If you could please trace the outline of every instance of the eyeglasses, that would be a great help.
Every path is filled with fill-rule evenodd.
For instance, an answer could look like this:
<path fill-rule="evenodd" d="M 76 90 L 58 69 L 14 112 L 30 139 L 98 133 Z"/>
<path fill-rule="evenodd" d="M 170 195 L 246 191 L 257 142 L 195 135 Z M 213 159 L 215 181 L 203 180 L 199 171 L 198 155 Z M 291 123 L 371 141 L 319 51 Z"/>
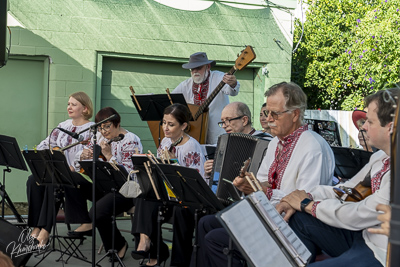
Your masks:
<path fill-rule="evenodd" d="M 269 115 L 271 115 L 274 120 L 277 120 L 280 114 L 281 115 L 285 113 L 292 111 L 290 110 L 286 110 L 282 112 L 278 112 L 266 110 L 263 110 L 264 115 L 268 118 Z"/>
<path fill-rule="evenodd" d="M 111 122 L 110 124 L 106 125 L 103 126 L 105 127 L 100 127 L 100 125 L 97 129 L 99 132 L 103 130 L 104 131 L 109 131 L 112 124 Z"/>
<path fill-rule="evenodd" d="M 240 119 L 246 115 L 243 115 L 241 116 L 230 119 L 228 119 L 224 121 L 218 122 L 218 126 L 221 127 L 223 127 L 224 123 L 225 125 L 226 126 L 230 125 L 230 122 L 234 120 Z"/>

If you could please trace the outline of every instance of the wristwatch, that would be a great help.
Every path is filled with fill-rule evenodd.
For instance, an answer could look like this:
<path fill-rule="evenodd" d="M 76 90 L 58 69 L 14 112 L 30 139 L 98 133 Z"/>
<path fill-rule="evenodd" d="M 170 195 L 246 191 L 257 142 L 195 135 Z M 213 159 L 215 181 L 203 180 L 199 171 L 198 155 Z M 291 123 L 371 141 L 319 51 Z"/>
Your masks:
<path fill-rule="evenodd" d="M 300 208 L 301 206 L 301 211 L 304 212 L 305 212 L 305 209 L 306 207 L 312 200 L 308 198 L 306 198 L 301 201 L 301 205 Z"/>

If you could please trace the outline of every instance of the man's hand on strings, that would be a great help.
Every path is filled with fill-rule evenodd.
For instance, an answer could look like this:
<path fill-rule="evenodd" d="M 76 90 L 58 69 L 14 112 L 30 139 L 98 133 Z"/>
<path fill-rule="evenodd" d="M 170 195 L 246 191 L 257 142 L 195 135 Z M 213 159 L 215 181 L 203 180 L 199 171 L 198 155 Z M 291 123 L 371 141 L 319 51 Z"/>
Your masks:
<path fill-rule="evenodd" d="M 242 192 L 247 195 L 253 193 L 254 191 L 254 190 L 247 180 L 247 179 L 243 177 L 237 176 L 233 181 L 233 185 L 237 188 Z M 245 175 L 248 176 L 251 174 L 247 172 L 246 171 Z"/>
<path fill-rule="evenodd" d="M 222 81 L 230 86 L 230 87 L 235 88 L 237 84 L 237 80 L 235 76 L 234 75 L 230 75 L 226 73 L 225 73 L 223 77 Z"/>

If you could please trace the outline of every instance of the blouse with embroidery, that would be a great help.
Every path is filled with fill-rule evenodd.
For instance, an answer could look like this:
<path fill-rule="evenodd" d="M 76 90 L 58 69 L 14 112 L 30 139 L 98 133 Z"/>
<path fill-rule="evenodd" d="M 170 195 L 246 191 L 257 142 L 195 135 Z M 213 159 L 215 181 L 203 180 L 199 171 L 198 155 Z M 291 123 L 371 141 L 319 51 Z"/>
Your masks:
<path fill-rule="evenodd" d="M 122 140 L 115 142 L 110 143 L 112 156 L 109 162 L 113 162 L 114 160 L 120 165 L 124 166 L 128 172 L 132 171 L 134 167 L 131 157 L 133 154 L 137 154 L 135 148 L 137 148 L 139 154 L 142 153 L 143 148 L 139 137 L 132 133 L 127 131 Z M 100 144 L 104 139 L 107 143 L 110 139 L 105 138 L 98 131 L 97 136 L 97 144 Z M 79 162 L 82 151 L 76 155 L 75 160 L 75 168 L 79 168 Z M 83 148 L 87 149 L 93 149 L 93 137 L 90 142 Z"/>
<path fill-rule="evenodd" d="M 51 134 L 50 139 L 51 148 L 58 147 L 62 148 L 79 141 L 66 134 L 58 129 L 55 129 Z M 69 131 L 78 133 L 94 124 L 93 122 L 89 122 L 85 124 L 78 126 L 73 125 L 72 120 L 73 119 L 69 119 L 61 123 L 56 126 Z M 75 156 L 78 152 L 82 151 L 84 146 L 81 143 L 64 151 L 65 156 L 69 165 L 73 165 L 74 163 Z M 37 150 L 49 149 L 49 135 L 37 146 Z M 84 138 L 84 140 L 89 140 L 92 134 L 89 130 L 81 134 Z"/>
<path fill-rule="evenodd" d="M 200 145 L 197 140 L 189 136 L 189 140 L 185 144 L 176 146 L 171 151 L 176 155 L 179 165 L 186 167 L 193 168 L 197 170 L 204 179 L 204 169 L 205 157 L 203 153 Z M 170 138 L 164 137 L 157 151 L 157 156 L 160 157 L 161 153 L 161 149 L 164 148 L 169 149 L 172 143 Z"/>

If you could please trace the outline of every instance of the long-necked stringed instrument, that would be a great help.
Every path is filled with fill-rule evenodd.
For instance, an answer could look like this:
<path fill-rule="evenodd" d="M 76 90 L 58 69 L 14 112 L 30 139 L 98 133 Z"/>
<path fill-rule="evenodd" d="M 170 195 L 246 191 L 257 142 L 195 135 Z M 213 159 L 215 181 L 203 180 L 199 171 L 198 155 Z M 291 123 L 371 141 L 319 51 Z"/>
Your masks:
<path fill-rule="evenodd" d="M 400 261 L 400 231 L 399 216 L 398 216 L 400 208 L 400 177 L 398 177 L 400 173 L 398 169 L 400 166 L 400 157 L 397 157 L 397 153 L 400 152 L 399 141 L 400 129 L 400 125 L 397 121 L 400 119 L 399 115 L 400 107 L 399 103 L 397 101 L 397 105 L 392 128 L 391 139 L 390 171 L 390 177 L 391 181 L 390 190 L 391 217 L 390 227 L 391 225 L 389 241 L 387 249 L 386 267 L 397 266 Z"/>
<path fill-rule="evenodd" d="M 192 114 L 193 119 L 190 123 L 188 134 L 197 140 L 201 144 L 205 144 L 206 142 L 208 126 L 208 108 L 211 103 L 224 86 L 225 82 L 221 81 L 206 100 L 200 105 L 188 104 L 189 109 Z M 256 58 L 253 48 L 251 46 L 247 46 L 241 53 L 239 57 L 236 59 L 235 64 L 230 70 L 227 74 L 233 75 L 237 71 L 243 69 Z M 164 134 L 160 126 L 160 122 L 156 121 L 147 121 L 149 127 L 157 147 L 159 146 L 159 136 L 162 141 Z M 172 99 L 170 98 L 172 104 Z"/>

